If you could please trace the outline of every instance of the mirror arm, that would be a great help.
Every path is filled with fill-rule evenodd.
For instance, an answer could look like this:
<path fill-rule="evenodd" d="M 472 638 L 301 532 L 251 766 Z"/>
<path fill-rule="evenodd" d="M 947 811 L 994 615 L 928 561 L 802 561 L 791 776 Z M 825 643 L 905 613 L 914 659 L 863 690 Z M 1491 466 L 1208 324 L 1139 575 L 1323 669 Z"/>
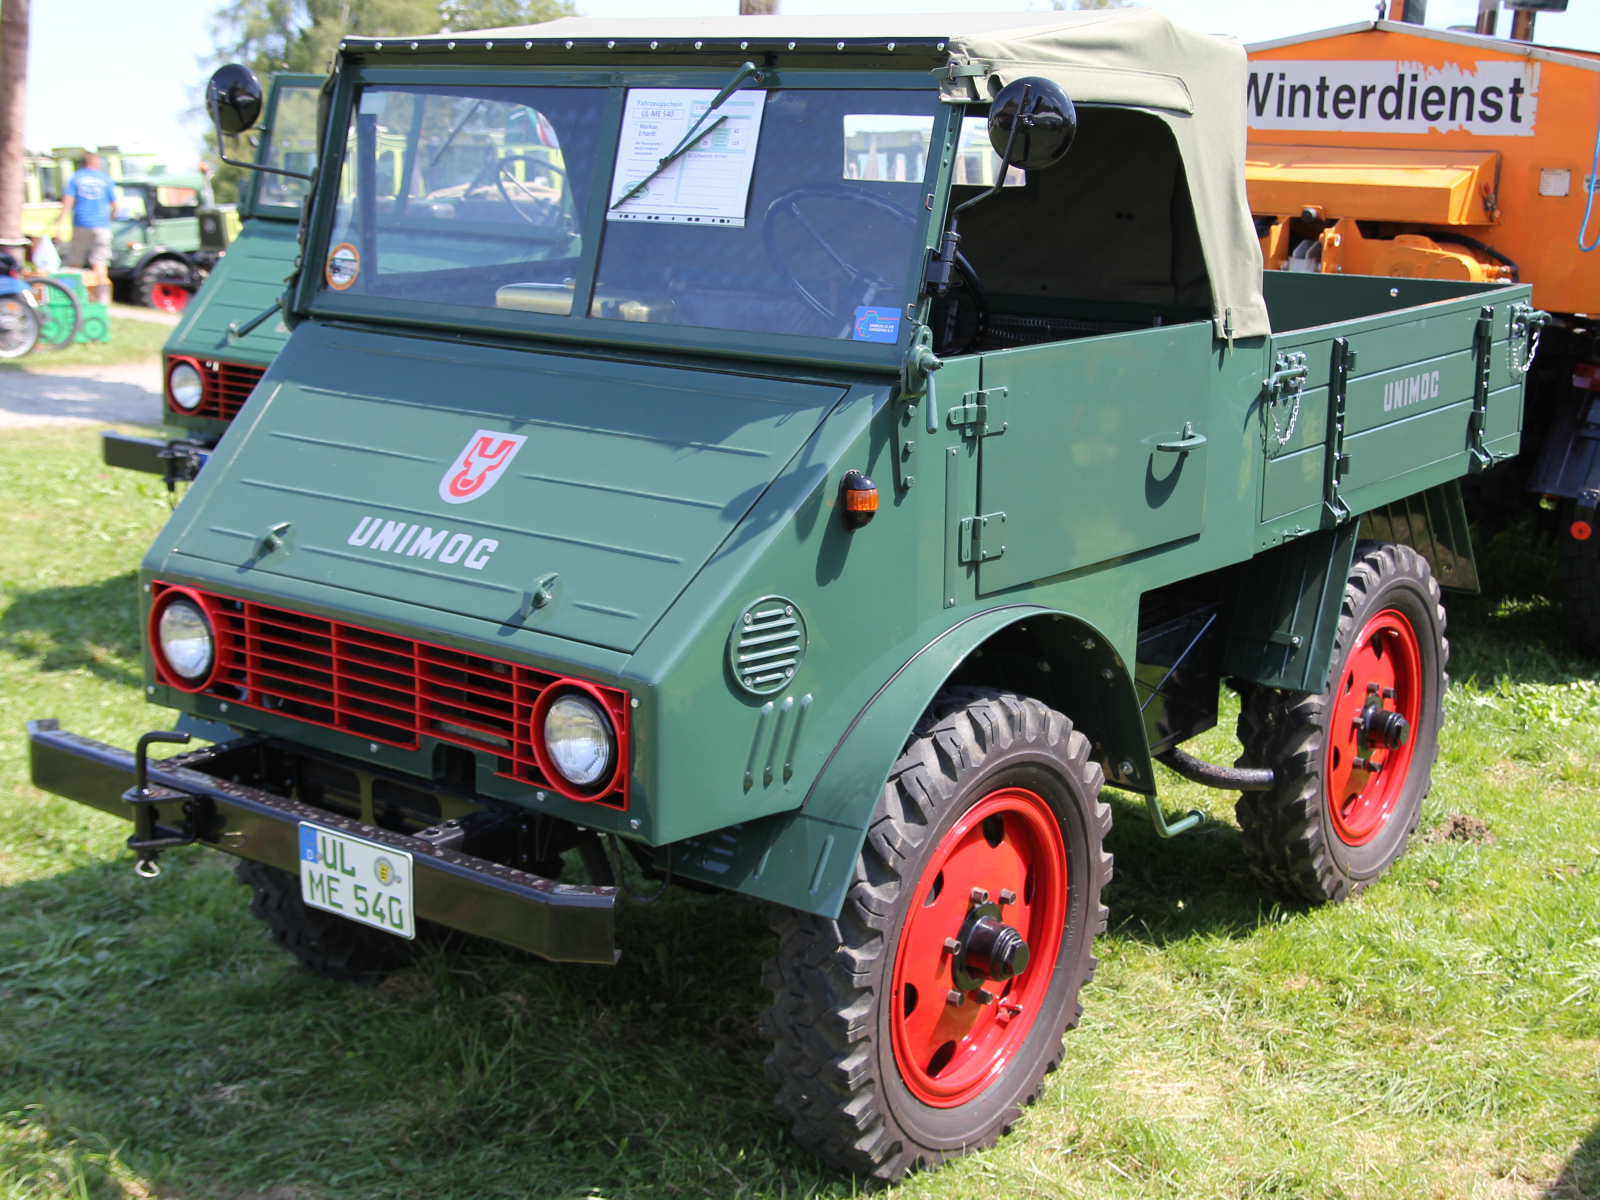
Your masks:
<path fill-rule="evenodd" d="M 245 169 L 286 176 L 315 183 L 315 175 L 279 168 L 274 168 L 254 163 L 241 161 L 229 158 L 224 149 L 225 143 L 219 120 L 214 116 L 214 127 L 216 134 L 220 161 L 225 164 Z"/>
<path fill-rule="evenodd" d="M 1033 87 L 1026 84 L 1018 107 L 1017 119 L 1013 122 L 996 177 L 996 182 L 986 190 L 958 206 L 951 213 L 948 226 L 942 237 L 940 249 L 930 262 L 925 280 L 926 292 L 936 296 L 944 296 L 949 290 L 961 239 L 957 229 L 957 220 L 961 213 L 993 195 L 1002 187 L 1011 164 L 1015 140 L 1019 126 L 1027 119 L 1025 109 Z"/>

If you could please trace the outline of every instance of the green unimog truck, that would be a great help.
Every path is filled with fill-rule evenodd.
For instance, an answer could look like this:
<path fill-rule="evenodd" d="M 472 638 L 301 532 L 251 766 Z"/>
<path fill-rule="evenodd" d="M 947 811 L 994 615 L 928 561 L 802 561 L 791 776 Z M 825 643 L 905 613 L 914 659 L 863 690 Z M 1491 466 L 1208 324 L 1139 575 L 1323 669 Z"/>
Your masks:
<path fill-rule="evenodd" d="M 138 870 L 190 842 L 232 854 L 275 938 L 315 971 L 361 981 L 393 967 L 431 922 L 567 962 L 611 963 L 631 873 L 769 900 L 777 933 L 765 1022 L 778 1105 L 799 1141 L 839 1168 L 882 1181 L 993 1142 L 1061 1059 L 1106 921 L 1105 784 L 1143 795 L 1164 834 L 1153 761 L 1238 791 L 1248 862 L 1275 894 L 1337 902 L 1372 884 L 1406 849 L 1437 753 L 1447 652 L 1440 588 L 1475 586 L 1457 480 L 1515 451 L 1534 313 L 1525 287 L 1263 272 L 1243 186 L 1245 52 L 1144 10 L 969 16 L 596 21 L 340 45 L 286 343 L 140 566 L 147 699 L 222 741 L 155 761 L 148 733 L 130 753 L 37 720 L 29 727 L 37 785 L 131 819 Z M 1222 683 L 1243 693 L 1239 763 L 1207 765 L 1178 747 L 1216 722 Z M 253 98 L 238 76 L 211 93 L 233 123 L 248 123 Z"/>
<path fill-rule="evenodd" d="M 260 173 L 242 182 L 239 209 L 243 224 L 231 238 L 221 237 L 223 214 L 210 211 L 199 216 L 200 238 L 221 245 L 204 283 L 181 308 L 181 317 L 163 349 L 163 422 L 168 428 L 167 437 L 147 438 L 113 432 L 102 434 L 103 458 L 108 465 L 160 474 L 170 483 L 192 480 L 285 341 L 289 331 L 277 306 L 299 252 L 297 233 L 308 185 L 295 177 Z M 308 174 L 315 168 L 318 131 L 316 117 L 322 76 L 282 73 L 268 82 L 263 120 L 255 147 L 255 162 Z"/>

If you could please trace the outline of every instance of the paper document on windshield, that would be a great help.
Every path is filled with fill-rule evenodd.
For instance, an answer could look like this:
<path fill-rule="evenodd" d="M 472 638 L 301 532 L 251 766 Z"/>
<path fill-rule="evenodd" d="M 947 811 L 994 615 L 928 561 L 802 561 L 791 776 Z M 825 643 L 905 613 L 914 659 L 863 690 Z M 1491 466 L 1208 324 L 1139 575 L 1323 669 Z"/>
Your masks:
<path fill-rule="evenodd" d="M 695 144 L 648 182 L 643 192 L 618 205 L 622 196 L 657 169 L 661 159 L 677 148 L 716 97 L 716 89 L 632 89 L 628 91 L 607 215 L 608 220 L 649 221 L 743 228 L 766 93 L 755 89 L 737 91 L 706 118 Z"/>

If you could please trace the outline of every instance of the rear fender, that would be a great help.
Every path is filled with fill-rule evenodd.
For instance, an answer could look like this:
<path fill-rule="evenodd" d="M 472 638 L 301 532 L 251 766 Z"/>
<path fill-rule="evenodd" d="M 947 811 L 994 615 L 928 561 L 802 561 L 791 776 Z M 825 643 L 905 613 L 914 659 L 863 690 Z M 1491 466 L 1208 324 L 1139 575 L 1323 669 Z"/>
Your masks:
<path fill-rule="evenodd" d="M 1087 736 L 1110 784 L 1137 792 L 1153 793 L 1152 768 L 1131 674 L 1109 640 L 1085 620 L 1031 604 L 1015 604 L 978 613 L 946 631 L 907 661 L 865 706 L 838 741 L 799 810 L 775 815 L 681 841 L 657 851 L 656 863 L 680 876 L 831 918 L 840 913 L 874 808 L 892 768 L 917 722 L 944 685 L 963 684 L 1007 688 L 1031 695 L 1066 713 Z"/>

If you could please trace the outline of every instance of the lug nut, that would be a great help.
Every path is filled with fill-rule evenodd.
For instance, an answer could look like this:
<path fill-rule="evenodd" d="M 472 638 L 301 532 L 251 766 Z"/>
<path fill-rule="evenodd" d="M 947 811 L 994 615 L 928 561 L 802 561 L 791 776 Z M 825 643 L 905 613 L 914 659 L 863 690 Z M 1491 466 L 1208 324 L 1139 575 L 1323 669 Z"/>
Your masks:
<path fill-rule="evenodd" d="M 946 1003 L 953 1007 L 961 1007 L 965 1000 L 965 995 L 961 991 L 952 989 L 947 994 Z"/>
<path fill-rule="evenodd" d="M 981 905 L 989 902 L 989 894 L 986 889 L 980 888 L 973 888 L 970 894 L 971 903 Z"/>
<path fill-rule="evenodd" d="M 1008 889 L 1002 889 L 999 895 L 999 903 L 1003 906 L 1016 903 L 1017 899 L 1016 894 Z"/>
<path fill-rule="evenodd" d="M 994 995 L 983 989 L 978 989 L 974 995 L 974 999 L 981 1005 L 987 1006 L 993 1004 L 996 998 Z"/>
<path fill-rule="evenodd" d="M 946 938 L 943 944 L 944 949 L 953 956 L 959 954 L 961 950 L 961 945 L 959 941 L 953 938 Z"/>

